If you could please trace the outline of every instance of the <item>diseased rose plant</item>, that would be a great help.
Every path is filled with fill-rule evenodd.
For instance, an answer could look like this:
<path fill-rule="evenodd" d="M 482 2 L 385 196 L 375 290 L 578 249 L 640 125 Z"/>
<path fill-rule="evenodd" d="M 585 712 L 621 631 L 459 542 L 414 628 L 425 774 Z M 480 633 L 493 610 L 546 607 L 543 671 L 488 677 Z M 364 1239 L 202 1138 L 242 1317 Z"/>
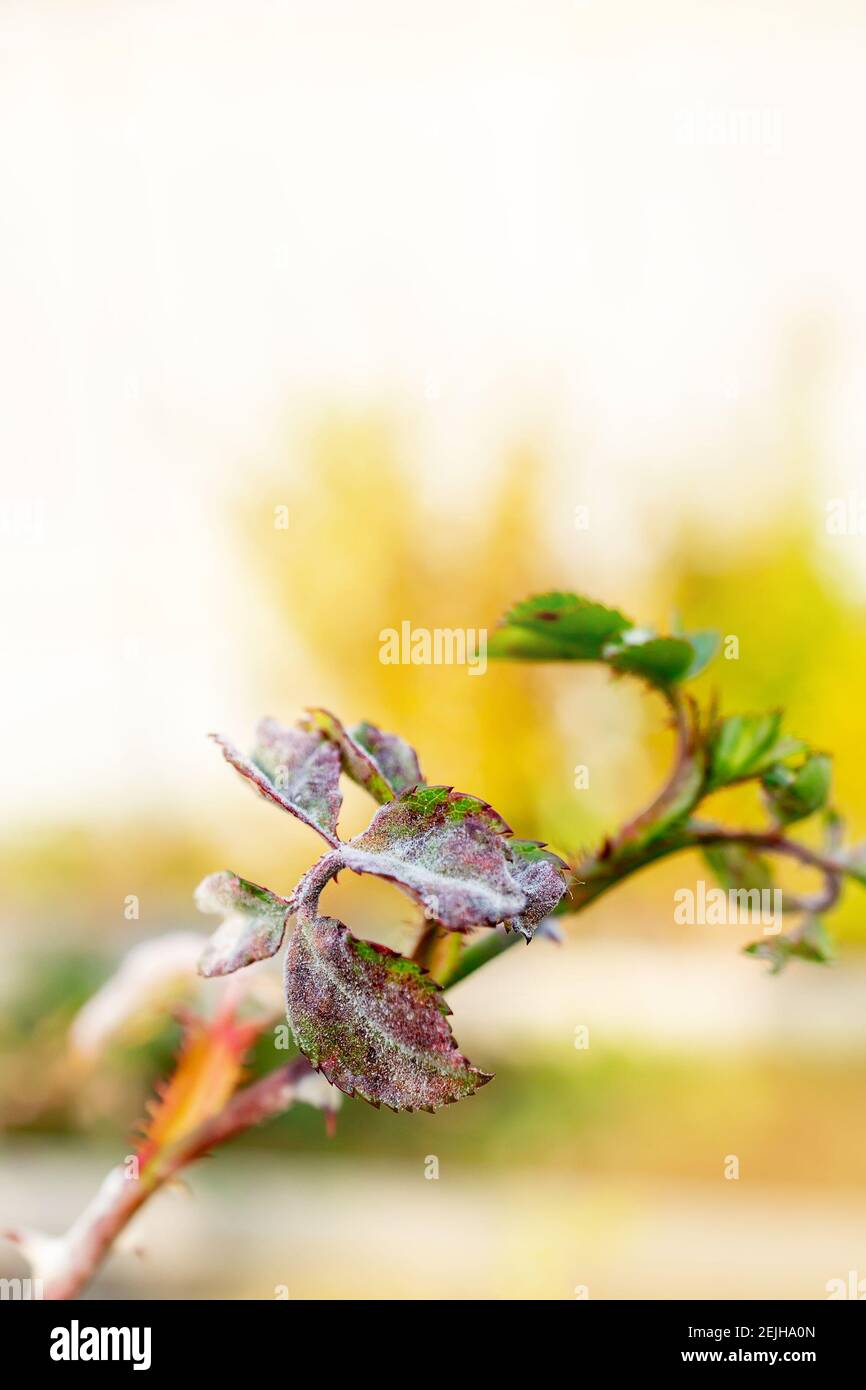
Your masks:
<path fill-rule="evenodd" d="M 317 1070 L 342 1091 L 397 1110 L 435 1109 L 471 1094 L 491 1077 L 470 1065 L 455 1046 L 438 984 L 423 965 L 381 946 L 357 939 L 343 923 L 319 914 L 319 898 L 326 884 L 344 869 L 388 879 L 418 902 L 433 932 L 465 933 L 481 925 L 518 931 L 529 941 L 537 924 L 556 907 L 566 890 L 565 863 L 534 841 L 515 840 L 502 817 L 479 798 L 425 783 L 415 753 L 402 739 L 364 723 L 348 731 L 329 712 L 314 709 L 298 728 L 287 728 L 268 718 L 259 725 L 256 745 L 248 759 L 220 738 L 225 759 L 263 796 L 316 830 L 331 847 L 285 900 L 227 870 L 210 876 L 197 889 L 198 907 L 223 917 L 199 967 L 205 975 L 225 975 L 278 951 L 289 921 L 294 923 L 285 957 L 286 1013 L 299 1048 Z M 337 837 L 341 771 L 367 789 L 381 805 L 365 831 L 345 843 Z"/>
<path fill-rule="evenodd" d="M 302 1100 L 333 1113 L 337 1090 L 398 1111 L 438 1108 L 469 1096 L 492 1078 L 465 1059 L 452 1036 L 443 992 L 514 944 L 552 931 L 551 917 L 581 911 L 615 884 L 656 860 L 689 848 L 702 852 L 723 888 L 750 903 L 750 895 L 773 884 L 772 858 L 787 858 L 818 871 L 823 883 L 813 895 L 783 894 L 784 913 L 800 917 L 793 929 L 745 948 L 778 971 L 793 958 L 826 963 L 833 952 L 821 916 L 837 903 L 845 875 L 866 883 L 866 852 L 842 846 L 842 822 L 830 805 L 831 759 L 783 732 L 781 712 L 721 716 L 713 703 L 703 712 L 681 687 L 711 660 L 717 639 L 710 633 L 660 635 L 637 627 L 619 612 L 569 593 L 551 593 L 515 605 L 492 636 L 488 655 L 501 660 L 603 662 L 614 675 L 635 675 L 665 700 L 677 737 L 672 773 L 650 805 L 593 852 L 565 861 L 536 840 L 516 839 L 499 813 L 479 797 L 425 782 L 415 753 L 400 737 L 363 722 L 348 730 L 326 710 L 313 709 L 293 728 L 263 719 L 248 757 L 217 735 L 225 759 L 259 794 L 313 829 L 328 847 L 287 898 L 225 869 L 206 878 L 195 893 L 199 909 L 222 919 L 198 960 L 199 975 L 211 981 L 231 975 L 217 1008 L 187 1016 L 187 1038 L 175 1071 L 154 1106 L 131 1173 L 113 1169 L 94 1202 L 64 1238 L 14 1232 L 52 1297 L 72 1297 L 87 1283 L 125 1224 L 148 1196 L 188 1163 L 230 1137 Z M 324 887 L 345 870 L 386 879 L 414 900 L 423 914 L 412 958 L 355 936 L 347 925 L 319 912 Z M 244 1086 L 242 1061 L 253 1039 L 278 1016 L 272 1002 L 250 1004 L 243 968 L 277 954 L 287 935 L 284 1008 L 301 1056 Z M 765 828 L 729 827 L 695 815 L 702 801 L 722 788 L 748 782 L 758 785 L 768 814 Z M 379 805 L 365 831 L 345 842 L 338 835 L 342 775 L 361 785 Z M 789 826 L 820 814 L 823 840 L 819 848 L 789 836 Z M 79 1031 L 117 1006 L 96 996 Z M 159 974 L 160 958 L 150 953 L 140 969 Z"/>

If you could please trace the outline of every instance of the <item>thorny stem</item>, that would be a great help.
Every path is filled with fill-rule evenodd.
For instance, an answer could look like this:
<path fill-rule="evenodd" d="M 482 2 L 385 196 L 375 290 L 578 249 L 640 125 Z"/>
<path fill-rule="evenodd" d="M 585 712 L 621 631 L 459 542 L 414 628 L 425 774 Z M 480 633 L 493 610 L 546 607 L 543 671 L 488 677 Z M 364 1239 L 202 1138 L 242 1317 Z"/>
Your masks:
<path fill-rule="evenodd" d="M 666 781 L 647 807 L 623 825 L 611 843 L 613 848 L 624 846 L 637 838 L 647 828 L 658 825 L 670 808 L 674 807 L 683 793 L 688 796 L 690 783 L 694 790 L 700 779 L 700 768 L 695 758 L 697 728 L 694 710 L 676 690 L 664 690 L 663 695 L 669 707 L 676 736 L 675 756 L 673 766 Z"/>
<path fill-rule="evenodd" d="M 42 1296 L 47 1300 L 65 1300 L 77 1297 L 94 1276 L 116 1240 L 140 1207 L 183 1168 L 242 1132 L 290 1108 L 299 1082 L 313 1070 L 305 1058 L 297 1057 L 236 1093 L 219 1113 L 193 1131 L 155 1165 L 145 1168 L 140 1176 L 130 1175 L 122 1165 L 109 1171 L 98 1192 L 64 1237 L 53 1238 L 26 1232 L 6 1233 L 31 1259 L 35 1274 L 43 1280 Z"/>

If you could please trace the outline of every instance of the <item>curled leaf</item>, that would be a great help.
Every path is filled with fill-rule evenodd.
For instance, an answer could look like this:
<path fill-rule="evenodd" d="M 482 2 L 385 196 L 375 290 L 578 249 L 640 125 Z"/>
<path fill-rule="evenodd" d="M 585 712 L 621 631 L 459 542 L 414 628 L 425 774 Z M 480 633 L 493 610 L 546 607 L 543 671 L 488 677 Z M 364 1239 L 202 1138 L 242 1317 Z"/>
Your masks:
<path fill-rule="evenodd" d="M 212 936 L 200 958 L 198 968 L 200 974 L 207 977 L 227 975 L 254 962 L 273 956 L 281 946 L 290 903 L 272 892 L 229 871 L 220 871 L 205 878 L 196 890 L 195 899 L 197 907 L 204 913 L 221 915 L 223 920 Z"/>
<path fill-rule="evenodd" d="M 458 1050 L 446 1018 L 449 1011 L 434 980 L 416 964 L 387 949 L 355 939 L 345 925 L 334 919 L 319 917 L 304 907 L 299 913 L 286 958 L 287 1014 L 300 1049 L 329 1082 L 348 1094 L 361 1096 L 375 1106 L 385 1104 L 396 1111 L 439 1108 L 473 1093 L 491 1077 L 473 1067 Z"/>
<path fill-rule="evenodd" d="M 420 903 L 428 917 L 451 929 L 464 930 L 479 924 L 493 925 L 518 916 L 526 907 L 526 895 L 513 874 L 505 846 L 509 827 L 486 802 L 441 786 L 412 789 L 378 811 L 367 830 L 340 848 L 343 863 L 356 872 L 376 875 L 396 883 Z"/>
<path fill-rule="evenodd" d="M 526 905 L 518 915 L 505 921 L 505 928 L 520 931 L 527 941 L 531 940 L 537 925 L 556 907 L 566 890 L 566 884 L 563 874 L 568 865 L 538 841 L 509 839 L 505 845 L 512 875 L 525 895 Z"/>
<path fill-rule="evenodd" d="M 257 725 L 256 744 L 249 758 L 244 757 L 230 742 L 217 735 L 212 736 L 221 749 L 226 760 L 265 797 L 313 828 L 331 844 L 337 844 L 336 830 L 341 802 L 339 786 L 340 758 L 338 749 L 319 732 L 288 728 L 267 717 Z"/>
<path fill-rule="evenodd" d="M 327 710 L 317 708 L 309 711 L 309 724 L 320 731 L 338 747 L 343 769 L 351 778 L 368 791 L 381 804 L 387 803 L 407 789 L 423 783 L 423 779 L 415 751 L 399 736 L 385 733 L 373 724 L 361 722 L 348 732 L 339 720 Z"/>
<path fill-rule="evenodd" d="M 366 751 L 381 771 L 395 796 L 414 786 L 423 785 L 424 781 L 415 750 L 398 735 L 385 733 L 372 723 L 363 720 L 350 731 L 353 740 Z"/>

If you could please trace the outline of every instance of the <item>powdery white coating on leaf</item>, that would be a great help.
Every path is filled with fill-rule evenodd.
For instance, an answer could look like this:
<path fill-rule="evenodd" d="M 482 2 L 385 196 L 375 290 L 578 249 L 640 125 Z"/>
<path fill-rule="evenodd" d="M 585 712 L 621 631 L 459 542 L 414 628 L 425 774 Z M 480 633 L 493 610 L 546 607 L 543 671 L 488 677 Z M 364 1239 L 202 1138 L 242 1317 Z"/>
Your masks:
<path fill-rule="evenodd" d="M 384 1104 L 395 1110 L 433 1110 L 468 1096 L 492 1078 L 473 1067 L 458 1051 L 446 1018 L 448 1010 L 434 981 L 420 966 L 384 948 L 356 940 L 344 925 L 335 919 L 318 917 L 306 909 L 300 911 L 286 957 L 286 987 L 288 1016 L 300 1050 L 328 1081 L 351 1096 L 358 1095 L 376 1106 Z"/>
<path fill-rule="evenodd" d="M 511 862 L 511 872 L 526 896 L 526 905 L 521 913 L 505 922 L 506 929 L 519 930 L 529 942 L 532 938 L 536 927 L 556 907 L 566 890 L 564 871 L 567 867 L 563 860 L 545 848 L 542 842 L 511 840 L 505 846 Z"/>
<path fill-rule="evenodd" d="M 256 730 L 256 744 L 252 753 L 252 760 L 290 800 L 308 815 L 314 826 L 330 837 L 335 838 L 342 798 L 339 786 L 340 757 L 321 735 L 287 727 L 270 718 L 260 720 Z"/>
<path fill-rule="evenodd" d="M 526 909 L 526 895 L 512 874 L 504 839 L 510 828 L 488 804 L 445 787 L 414 788 L 378 811 L 367 830 L 340 848 L 343 864 L 359 873 L 368 873 L 391 880 L 421 903 L 428 917 L 454 930 L 464 930 L 480 924 L 494 925 L 516 916 Z"/>
<path fill-rule="evenodd" d="M 336 828 L 342 799 L 339 787 L 340 758 L 338 749 L 320 733 L 288 728 L 269 718 L 259 722 L 256 743 L 250 758 L 245 757 L 228 741 L 217 735 L 212 736 L 222 750 L 227 761 L 265 797 L 316 830 L 331 844 L 337 844 Z"/>
<path fill-rule="evenodd" d="M 393 799 L 393 789 L 369 752 L 350 735 L 336 716 L 321 707 L 308 710 L 307 726 L 329 740 L 337 751 L 342 769 L 351 779 L 364 788 L 381 804 Z"/>
<path fill-rule="evenodd" d="M 229 871 L 221 871 L 210 875 L 202 881 L 195 893 L 196 906 L 204 913 L 222 915 L 223 921 L 213 934 L 198 963 L 199 973 L 206 977 L 226 975 L 255 962 L 273 956 L 282 945 L 289 902 L 265 889 Z"/>
<path fill-rule="evenodd" d="M 416 752 L 409 744 L 398 735 L 385 733 L 376 726 L 363 720 L 350 731 L 350 737 L 372 757 L 396 796 L 424 782 Z"/>
<path fill-rule="evenodd" d="M 421 784 L 423 780 L 416 753 L 400 736 L 384 733 L 373 725 L 363 721 L 348 732 L 339 720 L 326 709 L 317 708 L 309 710 L 309 726 L 320 731 L 339 748 L 343 770 L 355 781 L 362 786 L 381 804 L 385 804 L 408 788 Z"/>

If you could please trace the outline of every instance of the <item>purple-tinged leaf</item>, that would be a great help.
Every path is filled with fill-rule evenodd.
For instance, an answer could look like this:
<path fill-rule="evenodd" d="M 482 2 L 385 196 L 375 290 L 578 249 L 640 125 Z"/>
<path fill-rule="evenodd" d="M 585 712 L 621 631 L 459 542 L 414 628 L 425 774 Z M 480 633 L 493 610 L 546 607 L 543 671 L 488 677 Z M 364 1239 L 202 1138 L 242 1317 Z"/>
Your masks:
<path fill-rule="evenodd" d="M 223 919 L 205 948 L 198 965 L 199 974 L 207 977 L 227 975 L 254 962 L 273 956 L 282 944 L 290 902 L 229 871 L 222 871 L 206 876 L 196 891 L 195 900 L 199 910 L 205 913 L 222 915 Z"/>
<path fill-rule="evenodd" d="M 520 931 L 529 942 L 538 924 L 556 907 L 566 890 L 564 871 L 567 867 L 564 861 L 546 848 L 542 842 L 511 839 L 505 843 L 512 875 L 525 895 L 526 905 L 521 913 L 505 921 L 505 928 Z"/>
<path fill-rule="evenodd" d="M 341 802 L 339 786 L 340 758 L 338 749 L 320 733 L 288 728 L 267 717 L 258 723 L 256 744 L 249 758 L 243 757 L 231 743 L 217 735 L 212 735 L 227 761 L 265 797 L 313 828 L 332 845 L 337 843 L 336 829 Z"/>
<path fill-rule="evenodd" d="M 385 948 L 355 939 L 343 923 L 300 910 L 286 957 L 287 1013 L 300 1050 L 329 1081 L 350 1096 L 358 1095 L 377 1107 L 382 1103 L 395 1110 L 433 1110 L 471 1094 L 492 1078 L 470 1065 L 458 1050 L 446 1018 L 449 1011 L 434 980 L 415 963 Z"/>
<path fill-rule="evenodd" d="M 396 796 L 413 787 L 425 784 L 415 750 L 399 735 L 385 733 L 372 723 L 362 721 L 350 730 L 350 735 L 373 759 Z"/>
<path fill-rule="evenodd" d="M 343 768 L 347 775 L 363 787 L 381 804 L 387 803 L 407 789 L 424 783 L 415 750 L 399 736 L 382 732 L 377 726 L 362 721 L 348 732 L 339 720 L 327 710 L 317 708 L 309 710 L 309 723 L 334 742 L 339 749 Z"/>
<path fill-rule="evenodd" d="M 378 810 L 367 830 L 341 847 L 342 862 L 356 872 L 372 874 L 395 882 L 419 902 L 429 918 L 457 931 L 481 924 L 494 925 L 521 914 L 527 906 L 527 897 L 512 873 L 506 847 L 509 828 L 496 811 L 480 799 L 439 786 L 414 788 Z"/>

